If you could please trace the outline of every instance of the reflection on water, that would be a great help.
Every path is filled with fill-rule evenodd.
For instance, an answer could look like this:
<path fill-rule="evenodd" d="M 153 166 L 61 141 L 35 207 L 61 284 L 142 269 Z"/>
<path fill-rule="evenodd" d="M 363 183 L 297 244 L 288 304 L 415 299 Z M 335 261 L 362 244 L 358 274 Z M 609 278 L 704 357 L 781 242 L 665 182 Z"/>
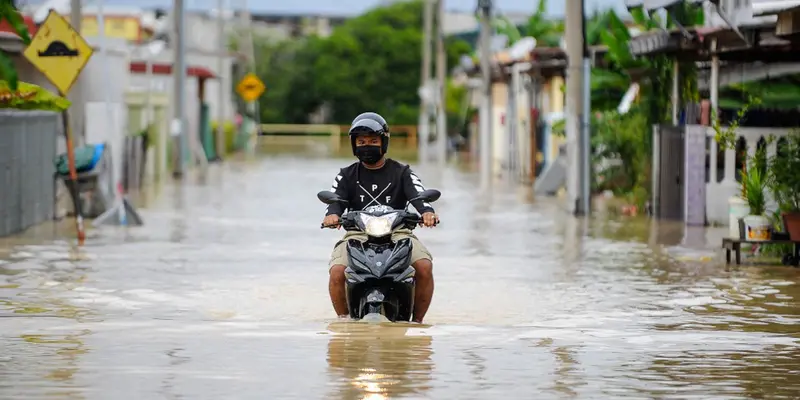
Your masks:
<path fill-rule="evenodd" d="M 75 236 L 72 221 L 64 220 L 0 242 L 0 398 L 201 398 L 350 399 L 419 398 L 449 399 L 544 398 L 676 398 L 681 399 L 798 398 L 800 387 L 800 270 L 781 266 L 725 266 L 720 263 L 712 230 L 687 230 L 680 224 L 654 223 L 646 219 L 597 215 L 583 221 L 566 215 L 561 204 L 500 183 L 485 193 L 475 193 L 477 178 L 465 168 L 415 167 L 428 185 L 443 190 L 437 207 L 443 222 L 439 227 L 416 232 L 434 255 L 437 288 L 426 326 L 330 322 L 326 267 L 331 248 L 342 233 L 318 229 L 323 207 L 314 196 L 349 159 L 329 159 L 330 151 L 313 138 L 291 150 L 308 156 L 287 155 L 275 142 L 262 142 L 268 154 L 259 159 L 211 166 L 205 179 L 188 179 L 145 195 L 141 210 L 146 226 L 126 229 L 111 227 L 91 228 L 86 246 L 78 250 L 62 238 Z"/>
<path fill-rule="evenodd" d="M 89 351 L 84 342 L 84 337 L 92 333 L 87 330 L 65 335 L 23 334 L 16 337 L 3 336 L 4 352 L 0 357 L 0 382 L 5 382 L 0 387 L 0 398 L 35 398 L 42 394 L 57 398 L 74 399 L 83 398 L 84 387 L 75 380 L 75 376 L 80 370 L 80 358 Z M 6 319 L 5 323 L 14 323 Z"/>
<path fill-rule="evenodd" d="M 410 328 L 401 324 L 381 324 L 342 322 L 336 322 L 329 325 L 328 329 L 332 335 L 328 343 L 327 359 L 334 392 L 326 398 L 378 400 L 408 396 L 424 398 L 429 386 L 433 364 L 431 360 L 431 336 L 419 333 L 420 328 Z"/>

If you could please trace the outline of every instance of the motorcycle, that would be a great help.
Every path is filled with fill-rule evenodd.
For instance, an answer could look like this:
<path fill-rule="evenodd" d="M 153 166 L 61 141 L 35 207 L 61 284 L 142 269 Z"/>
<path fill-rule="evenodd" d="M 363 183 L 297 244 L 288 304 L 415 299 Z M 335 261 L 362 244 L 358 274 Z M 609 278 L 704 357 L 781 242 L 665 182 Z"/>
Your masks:
<path fill-rule="evenodd" d="M 361 319 L 370 314 L 382 315 L 390 321 L 409 321 L 413 314 L 415 290 L 415 271 L 411 264 L 412 244 L 409 238 L 392 241 L 392 233 L 403 228 L 412 230 L 423 221 L 418 214 L 408 211 L 408 205 L 417 200 L 434 203 L 442 194 L 437 190 L 429 189 L 423 191 L 415 198 L 406 203 L 406 209 L 400 210 L 382 205 L 371 206 L 359 211 L 350 211 L 342 215 L 339 224 L 332 226 L 321 225 L 321 228 L 335 228 L 340 226 L 346 230 L 363 232 L 368 236 L 365 242 L 355 239 L 347 240 L 348 265 L 345 270 L 346 284 L 346 297 L 350 318 Z M 347 207 L 349 203 L 334 193 L 326 190 L 318 193 L 317 198 L 325 204 L 339 203 Z"/>

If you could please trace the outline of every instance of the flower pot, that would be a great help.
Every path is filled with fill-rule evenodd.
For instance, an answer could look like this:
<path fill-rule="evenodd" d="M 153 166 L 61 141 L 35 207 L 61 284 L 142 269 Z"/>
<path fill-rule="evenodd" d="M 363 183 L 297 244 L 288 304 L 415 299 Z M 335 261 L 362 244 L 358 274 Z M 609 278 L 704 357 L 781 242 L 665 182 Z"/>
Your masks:
<path fill-rule="evenodd" d="M 769 241 L 771 238 L 771 223 L 767 217 L 760 215 L 750 215 L 743 218 L 745 227 L 746 237 L 747 241 Z"/>
<path fill-rule="evenodd" d="M 794 241 L 800 241 L 800 213 L 795 212 L 793 213 L 783 213 L 782 215 L 786 231 L 788 232 L 791 240 Z"/>
<path fill-rule="evenodd" d="M 728 202 L 729 206 L 729 237 L 735 238 L 740 237 L 739 233 L 738 220 L 747 216 L 750 214 L 750 209 L 746 201 L 738 196 L 734 196 L 729 198 Z"/>

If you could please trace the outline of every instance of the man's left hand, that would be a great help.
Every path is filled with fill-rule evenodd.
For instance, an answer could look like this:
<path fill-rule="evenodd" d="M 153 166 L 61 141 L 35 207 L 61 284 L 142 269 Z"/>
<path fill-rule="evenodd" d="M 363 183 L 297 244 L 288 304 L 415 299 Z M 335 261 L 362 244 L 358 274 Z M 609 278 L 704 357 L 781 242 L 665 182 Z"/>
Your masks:
<path fill-rule="evenodd" d="M 438 222 L 439 221 L 438 217 L 435 213 L 431 212 L 427 212 L 423 214 L 422 215 L 422 224 L 426 227 L 431 227 L 435 226 Z"/>

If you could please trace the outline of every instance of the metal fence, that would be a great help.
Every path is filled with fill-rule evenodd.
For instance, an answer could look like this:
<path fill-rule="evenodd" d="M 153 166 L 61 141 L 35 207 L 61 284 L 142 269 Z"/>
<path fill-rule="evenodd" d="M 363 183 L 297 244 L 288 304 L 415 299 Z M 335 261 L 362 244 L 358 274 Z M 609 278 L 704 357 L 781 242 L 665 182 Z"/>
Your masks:
<path fill-rule="evenodd" d="M 0 110 L 0 237 L 20 232 L 34 225 L 53 218 L 55 189 L 54 178 L 54 159 L 56 155 L 57 136 L 60 131 L 60 118 L 58 114 L 49 112 Z"/>

